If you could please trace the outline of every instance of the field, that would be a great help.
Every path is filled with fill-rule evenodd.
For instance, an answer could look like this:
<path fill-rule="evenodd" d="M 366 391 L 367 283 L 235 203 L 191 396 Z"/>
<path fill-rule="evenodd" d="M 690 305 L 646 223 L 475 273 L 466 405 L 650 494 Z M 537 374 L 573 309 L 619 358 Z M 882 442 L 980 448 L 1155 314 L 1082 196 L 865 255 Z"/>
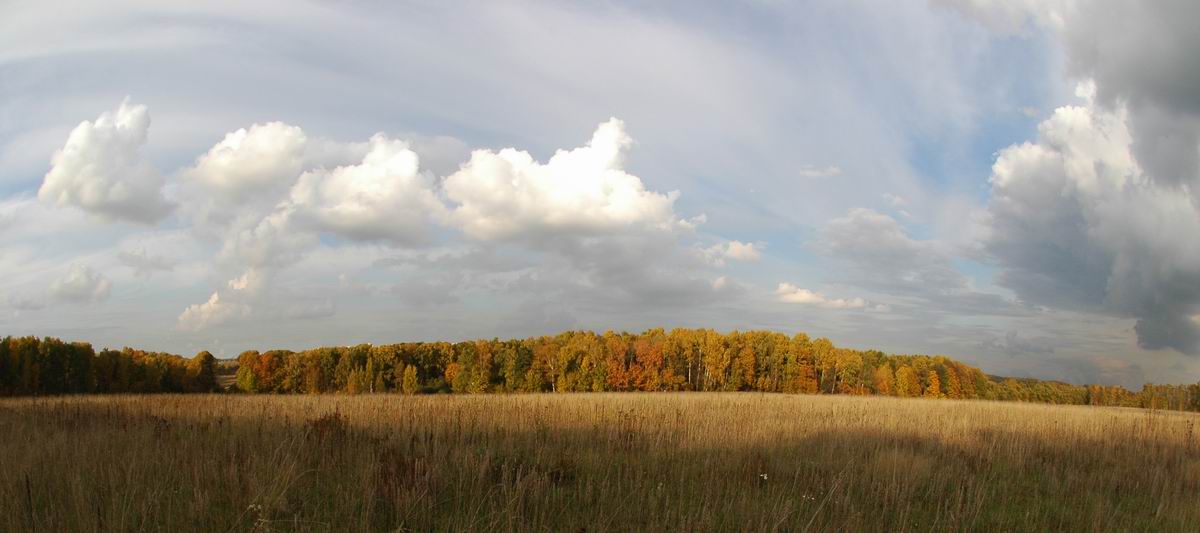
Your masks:
<path fill-rule="evenodd" d="M 1187 413 L 992 402 L 739 393 L 609 394 L 560 395 L 307 396 L 175 395 L 0 399 L 0 531 L 420 531 L 443 530 L 532 531 L 699 531 L 703 530 L 834 531 L 1200 530 L 1200 416 Z"/>

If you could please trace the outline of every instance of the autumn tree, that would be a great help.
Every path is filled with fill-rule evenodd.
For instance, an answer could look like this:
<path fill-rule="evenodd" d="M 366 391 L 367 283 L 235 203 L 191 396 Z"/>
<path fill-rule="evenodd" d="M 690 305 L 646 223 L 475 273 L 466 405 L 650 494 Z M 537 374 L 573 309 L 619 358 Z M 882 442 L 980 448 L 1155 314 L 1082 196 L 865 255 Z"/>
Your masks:
<path fill-rule="evenodd" d="M 414 394 L 418 392 L 419 388 L 419 384 L 417 374 L 416 367 L 412 365 L 406 365 L 404 368 L 402 382 L 402 389 L 405 394 Z"/>
<path fill-rule="evenodd" d="M 895 395 L 895 383 L 896 379 L 891 367 L 885 364 L 878 367 L 873 371 L 872 378 L 872 385 L 876 394 L 883 395 Z"/>
<path fill-rule="evenodd" d="M 928 377 L 928 385 L 923 395 L 927 398 L 942 398 L 943 396 L 940 387 L 940 379 L 938 373 L 934 371 L 930 371 Z"/>
<path fill-rule="evenodd" d="M 812 342 L 812 347 L 818 382 L 820 391 L 831 393 L 835 392 L 837 387 L 837 360 L 834 346 L 830 340 L 826 338 L 818 338 Z"/>
<path fill-rule="evenodd" d="M 957 372 L 953 366 L 949 366 L 946 368 L 947 378 L 946 397 L 954 399 L 960 399 L 965 397 L 964 394 L 962 384 Z"/>
<path fill-rule="evenodd" d="M 661 339 L 661 330 L 640 336 L 633 344 L 634 359 L 635 363 L 631 369 L 637 389 L 644 391 L 658 391 L 663 389 L 662 369 L 664 361 L 663 346 Z"/>
<path fill-rule="evenodd" d="M 862 382 L 863 360 L 858 352 L 851 350 L 840 349 L 835 351 L 835 369 L 838 386 L 837 392 L 845 394 L 865 394 L 866 392 Z"/>
<path fill-rule="evenodd" d="M 465 376 L 460 365 L 456 362 L 446 366 L 444 373 L 445 380 L 452 388 L 456 392 L 466 392 L 466 383 Z"/>
<path fill-rule="evenodd" d="M 705 382 L 702 390 L 723 390 L 728 379 L 728 371 L 731 361 L 728 346 L 727 338 L 711 330 L 704 330 L 701 352 L 702 352 Z"/>
<path fill-rule="evenodd" d="M 896 388 L 899 396 L 908 397 L 915 397 L 921 395 L 921 386 L 915 371 L 910 365 L 902 365 L 895 371 Z"/>
<path fill-rule="evenodd" d="M 252 393 L 259 391 L 258 382 L 258 378 L 255 369 L 260 354 L 256 351 L 251 350 L 241 353 L 238 357 L 238 370 L 236 376 L 236 383 L 239 390 Z"/>
<path fill-rule="evenodd" d="M 755 345 L 752 344 L 752 337 L 746 335 L 742 337 L 742 344 L 736 360 L 739 376 L 739 383 L 736 390 L 755 390 L 757 370 L 758 352 Z"/>
<path fill-rule="evenodd" d="M 188 379 L 190 383 L 189 390 L 195 392 L 211 392 L 216 390 L 217 386 L 215 367 L 216 363 L 215 357 L 209 351 L 201 351 L 194 356 L 188 363 Z"/>

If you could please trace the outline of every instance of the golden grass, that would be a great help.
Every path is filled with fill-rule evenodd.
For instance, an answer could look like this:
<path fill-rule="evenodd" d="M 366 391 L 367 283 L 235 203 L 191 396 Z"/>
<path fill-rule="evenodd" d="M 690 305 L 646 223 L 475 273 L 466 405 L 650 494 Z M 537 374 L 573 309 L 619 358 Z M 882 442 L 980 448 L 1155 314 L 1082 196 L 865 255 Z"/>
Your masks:
<path fill-rule="evenodd" d="M 478 396 L 99 396 L 0 400 L 0 531 L 358 531 L 373 530 L 626 531 L 776 530 L 848 531 L 1200 530 L 1200 416 L 1185 413 L 1006 403 L 744 393 L 611 394 Z"/>

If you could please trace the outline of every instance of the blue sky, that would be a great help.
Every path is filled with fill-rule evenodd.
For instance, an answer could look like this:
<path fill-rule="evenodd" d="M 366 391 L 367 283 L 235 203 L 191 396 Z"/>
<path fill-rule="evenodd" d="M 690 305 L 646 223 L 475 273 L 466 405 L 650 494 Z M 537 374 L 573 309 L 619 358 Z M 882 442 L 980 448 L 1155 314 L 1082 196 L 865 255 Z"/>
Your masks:
<path fill-rule="evenodd" d="M 853 347 L 950 355 L 997 374 L 1132 385 L 1200 379 L 1200 252 L 1187 236 L 1200 219 L 1192 197 L 1200 119 L 1187 52 L 1197 42 L 1177 21 L 1192 15 L 1186 2 L 1104 11 L 1091 2 L 996 3 L 983 0 L 886 2 L 559 3 L 321 2 L 183 4 L 130 2 L 51 8 L 32 1 L 5 4 L 0 22 L 0 302 L 0 330 L 188 353 L 204 348 L 229 357 L 244 349 L 409 340 L 531 336 L 572 328 L 600 330 L 682 326 L 803 331 Z M 1153 44 L 1110 37 L 1119 23 L 1160 36 Z"/>

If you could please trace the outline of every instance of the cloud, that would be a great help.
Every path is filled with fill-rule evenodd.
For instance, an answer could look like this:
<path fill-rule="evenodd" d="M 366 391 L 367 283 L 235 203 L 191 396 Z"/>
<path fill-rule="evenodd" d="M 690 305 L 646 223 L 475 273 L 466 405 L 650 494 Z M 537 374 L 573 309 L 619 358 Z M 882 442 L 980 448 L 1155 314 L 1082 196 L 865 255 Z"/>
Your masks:
<path fill-rule="evenodd" d="M 1047 306 L 1135 317 L 1139 345 L 1148 349 L 1172 348 L 1185 353 L 1200 353 L 1200 326 L 1190 319 L 1200 310 L 1200 246 L 1190 237 L 1200 232 L 1200 212 L 1185 190 L 1168 181 L 1154 179 L 1145 173 L 1135 156 L 1135 140 L 1123 105 L 1109 111 L 1093 99 L 1094 90 L 1086 84 L 1079 92 L 1086 105 L 1061 107 L 1039 126 L 1038 142 L 1015 145 L 1001 151 L 993 168 L 987 251 L 1002 269 L 996 280 L 1027 301 Z"/>
<path fill-rule="evenodd" d="M 185 179 L 193 180 L 222 196 L 224 200 L 241 203 L 266 196 L 276 197 L 295 183 L 302 172 L 319 167 L 344 165 L 362 157 L 366 147 L 361 144 L 335 142 L 322 139 L 310 139 L 301 128 L 280 122 L 271 122 L 263 124 L 256 124 L 230 132 L 207 152 L 196 159 L 195 164 L 181 173 Z"/>
<path fill-rule="evenodd" d="M 950 256 L 937 242 L 913 240 L 895 219 L 887 215 L 866 208 L 853 208 L 846 215 L 831 220 L 821 229 L 817 246 L 823 253 L 849 262 L 857 268 L 867 271 L 883 286 L 905 287 L 936 291 L 959 290 L 967 287 L 967 278 L 953 268 Z"/>
<path fill-rule="evenodd" d="M 1190 22 L 1200 15 L 1200 4 L 1184 1 L 1138 3 L 1056 0 L 1024 0 L 1013 2 L 986 0 L 938 0 L 1000 31 L 1011 29 L 1017 23 L 1033 22 L 1051 30 L 1059 38 L 1066 52 L 1068 73 L 1079 79 L 1093 81 L 1094 101 L 1106 112 L 1123 114 L 1131 141 L 1129 147 L 1145 177 L 1190 196 L 1200 205 L 1200 100 L 1196 90 L 1200 77 L 1200 66 L 1193 59 L 1200 50 L 1200 38 Z"/>
<path fill-rule="evenodd" d="M 300 128 L 279 122 L 271 122 L 264 124 L 257 124 L 228 133 L 224 138 L 196 160 L 193 167 L 183 172 L 187 178 L 196 180 L 212 190 L 220 192 L 235 202 L 244 200 L 254 195 L 285 188 L 293 183 L 305 167 L 305 149 L 308 139 Z"/>
<path fill-rule="evenodd" d="M 25 296 L 9 295 L 8 300 L 9 305 L 14 309 L 20 311 L 33 311 L 45 308 L 45 302 L 41 300 Z"/>
<path fill-rule="evenodd" d="M 1019 355 L 1043 355 L 1053 353 L 1055 349 L 1043 340 L 1034 340 L 1023 338 L 1015 331 L 1008 331 L 1002 336 L 992 336 L 980 342 L 980 348 L 998 351 L 1010 356 Z"/>
<path fill-rule="evenodd" d="M 883 312 L 890 310 L 888 306 L 881 304 L 872 304 L 861 298 L 829 298 L 819 293 L 799 287 L 789 282 L 781 282 L 774 293 L 780 302 L 815 306 L 833 309 L 864 309 Z"/>
<path fill-rule="evenodd" d="M 1145 349 L 1171 349 L 1190 354 L 1200 353 L 1200 325 L 1191 319 L 1200 309 L 1200 248 L 1192 238 L 1200 228 L 1200 101 L 1197 95 L 1200 66 L 1193 59 L 1200 50 L 1200 38 L 1190 22 L 1200 15 L 1200 5 L 1193 2 L 1156 2 L 1136 4 L 1089 1 L 995 2 L 983 0 L 948 0 L 944 2 L 1000 31 L 1013 31 L 1014 21 L 1032 22 L 1050 30 L 1063 44 L 1069 74 L 1081 81 L 1076 93 L 1085 103 L 1059 107 L 1039 125 L 1037 141 L 1010 146 L 999 153 L 993 168 L 988 232 L 983 246 L 1001 270 L 996 280 L 1026 301 L 1049 307 L 1135 318 L 1138 344 Z"/>
<path fill-rule="evenodd" d="M 762 256 L 762 249 L 765 245 L 758 243 L 744 243 L 735 240 L 731 240 L 704 248 L 698 249 L 698 253 L 703 257 L 706 262 L 719 267 L 725 265 L 725 260 L 745 261 L 750 262 L 759 260 Z"/>
<path fill-rule="evenodd" d="M 332 299 L 313 303 L 304 303 L 294 304 L 288 307 L 285 314 L 287 318 L 305 320 L 311 320 L 332 317 L 336 312 L 336 306 Z"/>
<path fill-rule="evenodd" d="M 454 204 L 451 219 L 470 236 L 482 240 L 495 240 L 542 235 L 599 233 L 633 227 L 647 227 L 668 230 L 692 225 L 677 218 L 672 208 L 679 192 L 662 194 L 646 190 L 641 179 L 622 170 L 625 153 L 634 141 L 625 133 L 623 121 L 613 118 L 598 127 L 585 147 L 558 151 L 545 163 L 538 162 L 527 152 L 511 148 L 498 151 L 476 150 L 458 172 L 445 179 L 444 188 L 446 196 Z"/>
<path fill-rule="evenodd" d="M 254 269 L 248 269 L 239 276 L 228 281 L 227 285 L 230 290 L 249 295 L 256 295 L 260 293 L 266 285 L 267 280 L 267 276 L 262 270 Z"/>
<path fill-rule="evenodd" d="M 1028 310 L 1000 295 L 977 290 L 971 280 L 955 268 L 953 250 L 938 241 L 913 239 L 900 223 L 890 216 L 866 208 L 853 208 L 846 215 L 830 220 L 819 232 L 814 247 L 818 252 L 840 263 L 835 271 L 842 282 L 904 299 L 913 306 L 909 310 L 924 316 L 935 315 L 943 316 L 980 315 L 1007 316 L 1028 314 Z"/>
<path fill-rule="evenodd" d="M 932 0 L 932 4 L 950 8 L 982 24 L 991 30 L 1002 33 L 1019 33 L 1030 29 L 1030 25 L 1041 25 L 1053 27 L 1061 27 L 1071 0 Z"/>
<path fill-rule="evenodd" d="M 1200 67 L 1194 59 L 1200 51 L 1200 38 L 1191 22 L 1200 16 L 1200 4 L 1184 1 L 1165 1 L 1136 4 L 1097 2 L 1079 3 L 1060 31 L 1067 50 L 1069 71 L 1079 77 L 1095 81 L 1096 101 L 1108 111 L 1126 111 L 1133 155 L 1146 176 L 1157 184 L 1181 194 L 1190 194 L 1193 202 L 1200 204 Z"/>
<path fill-rule="evenodd" d="M 419 158 L 406 142 L 377 135 L 370 139 L 370 148 L 360 164 L 327 170 L 322 168 L 304 173 L 291 191 L 287 207 L 294 209 L 296 217 L 310 224 L 313 228 L 353 240 L 367 241 L 378 240 L 403 245 L 418 244 L 424 240 L 425 219 L 441 215 L 444 207 L 434 194 L 432 177 L 419 171 Z"/>
<path fill-rule="evenodd" d="M 626 151 L 633 143 L 620 120 L 612 119 L 598 126 L 589 142 L 583 147 L 557 151 L 545 164 L 534 160 L 528 152 L 510 148 L 498 151 L 476 150 L 460 170 L 445 179 L 442 192 L 451 207 L 445 223 L 460 230 L 478 245 L 511 247 L 524 256 L 535 258 L 537 263 L 503 284 L 506 291 L 539 301 L 559 300 L 575 307 L 584 301 L 593 309 L 619 313 L 633 305 L 645 311 L 703 305 L 735 293 L 733 284 L 714 289 L 702 249 L 686 245 L 704 215 L 684 219 L 673 211 L 678 192 L 660 193 L 648 190 L 642 179 L 623 170 Z M 753 245 L 738 244 L 722 250 L 747 261 L 755 255 Z"/>
<path fill-rule="evenodd" d="M 1087 381 L 1093 383 L 1122 383 L 1131 388 L 1135 388 L 1147 382 L 1145 373 L 1141 366 L 1126 359 L 1107 356 L 1092 356 L 1085 361 L 1093 368 L 1091 374 L 1096 377 Z"/>
<path fill-rule="evenodd" d="M 762 245 L 753 243 L 744 243 L 737 241 L 730 241 L 724 245 L 723 256 L 733 260 L 746 261 L 755 261 L 761 258 L 761 251 Z"/>
<path fill-rule="evenodd" d="M 360 147 L 359 163 L 333 167 L 317 166 L 287 178 L 291 174 L 316 163 L 311 153 L 313 144 L 298 128 L 275 123 L 229 135 L 222 143 L 230 146 L 211 149 L 208 156 L 233 150 L 240 153 L 218 158 L 223 164 L 257 157 L 277 159 L 272 165 L 260 161 L 258 165 L 275 170 L 276 176 L 255 190 L 257 201 L 224 214 L 226 229 L 219 223 L 214 226 L 222 242 L 218 258 L 226 266 L 245 270 L 243 274 L 231 280 L 203 303 L 191 305 L 179 316 L 178 327 L 188 330 L 200 330 L 229 322 L 233 318 L 268 314 L 272 311 L 260 301 L 278 273 L 303 260 L 312 250 L 322 246 L 321 235 L 329 235 L 349 242 L 376 241 L 397 246 L 416 245 L 424 240 L 427 219 L 443 216 L 444 207 L 436 197 L 432 177 L 419 171 L 417 154 L 410 149 L 408 143 L 377 134 Z M 331 162 L 355 151 L 359 145 L 326 143 L 320 151 Z M 282 316 L 314 318 L 331 310 L 315 311 L 309 306 L 301 310 L 285 309 Z M 191 172 L 192 177 L 204 175 L 213 162 L 203 156 Z M 263 196 L 271 198 L 274 192 L 276 202 L 261 202 Z M 285 150 L 263 148 L 288 146 Z M 249 147 L 244 140 L 256 139 Z M 219 195 L 226 189 L 216 188 Z"/>
<path fill-rule="evenodd" d="M 197 330 L 227 322 L 233 317 L 266 315 L 261 301 L 272 280 L 319 248 L 382 245 L 404 249 L 436 244 L 428 238 L 435 230 L 469 237 L 475 252 L 431 258 L 393 257 L 376 266 L 404 266 L 409 277 L 400 282 L 363 284 L 369 294 L 394 296 L 412 305 L 434 306 L 457 301 L 453 294 L 477 283 L 467 279 L 465 272 L 480 272 L 474 279 L 487 279 L 491 290 L 525 290 L 551 297 L 617 308 L 635 301 L 646 307 L 690 305 L 737 293 L 740 286 L 732 282 L 714 286 L 703 264 L 681 240 L 690 237 L 703 216 L 684 221 L 672 208 L 678 193 L 662 194 L 648 190 L 640 178 L 622 170 L 626 150 L 632 143 L 619 119 L 601 123 L 586 147 L 558 151 L 544 164 L 520 149 L 477 150 L 452 174 L 440 182 L 421 168 L 420 158 L 410 143 L 378 134 L 363 145 L 359 163 L 304 169 L 285 194 L 279 185 L 308 164 L 300 154 L 312 145 L 298 128 L 276 123 L 233 132 L 183 174 L 202 186 L 187 206 L 202 205 L 196 212 L 227 210 L 219 216 L 190 218 L 220 241 L 219 262 L 226 271 L 234 269 L 260 274 L 263 289 L 239 293 L 232 283 L 212 293 L 208 301 L 188 307 L 179 319 L 180 328 Z M 228 167 L 253 159 L 251 166 L 275 174 L 251 196 L 278 199 L 225 206 L 204 196 L 220 199 L 230 185 L 247 182 Z M 762 245 L 729 240 L 705 251 L 715 262 L 758 260 Z M 506 254 L 538 259 L 506 266 L 496 247 Z M 454 143 L 435 140 L 433 153 L 456 151 Z M 213 176 L 222 176 L 214 187 L 203 184 Z M 326 149 L 327 154 L 353 151 Z M 279 159 L 278 165 L 261 159 Z"/>
<path fill-rule="evenodd" d="M 270 281 L 270 271 L 263 269 L 249 268 L 236 277 L 227 281 L 225 286 L 212 293 L 206 302 L 189 305 L 177 318 L 176 325 L 177 329 L 188 331 L 198 331 L 227 323 L 235 319 L 251 318 L 257 312 L 253 303 L 261 299 Z"/>
<path fill-rule="evenodd" d="M 269 214 L 254 224 L 233 231 L 226 237 L 219 254 L 220 259 L 238 265 L 251 268 L 285 267 L 298 261 L 306 251 L 319 243 L 319 237 L 311 232 L 296 228 L 293 218 L 293 210 L 284 207 Z"/>
<path fill-rule="evenodd" d="M 103 113 L 94 121 L 84 121 L 71 132 L 65 145 L 53 155 L 51 170 L 46 174 L 38 193 L 39 200 L 61 207 L 69 206 L 78 208 L 106 219 L 123 220 L 147 224 L 155 223 L 170 213 L 173 207 L 162 194 L 163 177 L 140 153 L 145 144 L 150 124 L 147 108 L 141 105 L 130 105 L 128 98 L 115 110 Z"/>
<path fill-rule="evenodd" d="M 900 196 L 890 193 L 884 193 L 883 198 L 888 205 L 894 207 L 902 207 L 908 204 L 907 200 Z"/>
<path fill-rule="evenodd" d="M 247 317 L 250 313 L 250 307 L 243 303 L 223 301 L 219 292 L 213 292 L 207 301 L 203 303 L 190 305 L 177 317 L 177 327 L 182 330 L 197 331 L 228 322 L 233 319 Z"/>
<path fill-rule="evenodd" d="M 101 274 L 92 271 L 87 265 L 76 263 L 69 266 L 65 275 L 53 281 L 49 287 L 49 294 L 62 302 L 79 303 L 90 303 L 101 302 L 109 297 L 111 289 L 111 282 Z"/>
<path fill-rule="evenodd" d="M 122 250 L 117 253 L 118 260 L 123 264 L 133 269 L 136 276 L 144 278 L 148 278 L 156 271 L 171 271 L 176 263 L 168 258 L 148 254 L 144 247 L 131 251 Z"/>
<path fill-rule="evenodd" d="M 810 165 L 802 165 L 796 172 L 799 177 L 806 178 L 825 178 L 839 175 L 842 173 L 842 169 L 836 166 L 817 167 Z"/>

